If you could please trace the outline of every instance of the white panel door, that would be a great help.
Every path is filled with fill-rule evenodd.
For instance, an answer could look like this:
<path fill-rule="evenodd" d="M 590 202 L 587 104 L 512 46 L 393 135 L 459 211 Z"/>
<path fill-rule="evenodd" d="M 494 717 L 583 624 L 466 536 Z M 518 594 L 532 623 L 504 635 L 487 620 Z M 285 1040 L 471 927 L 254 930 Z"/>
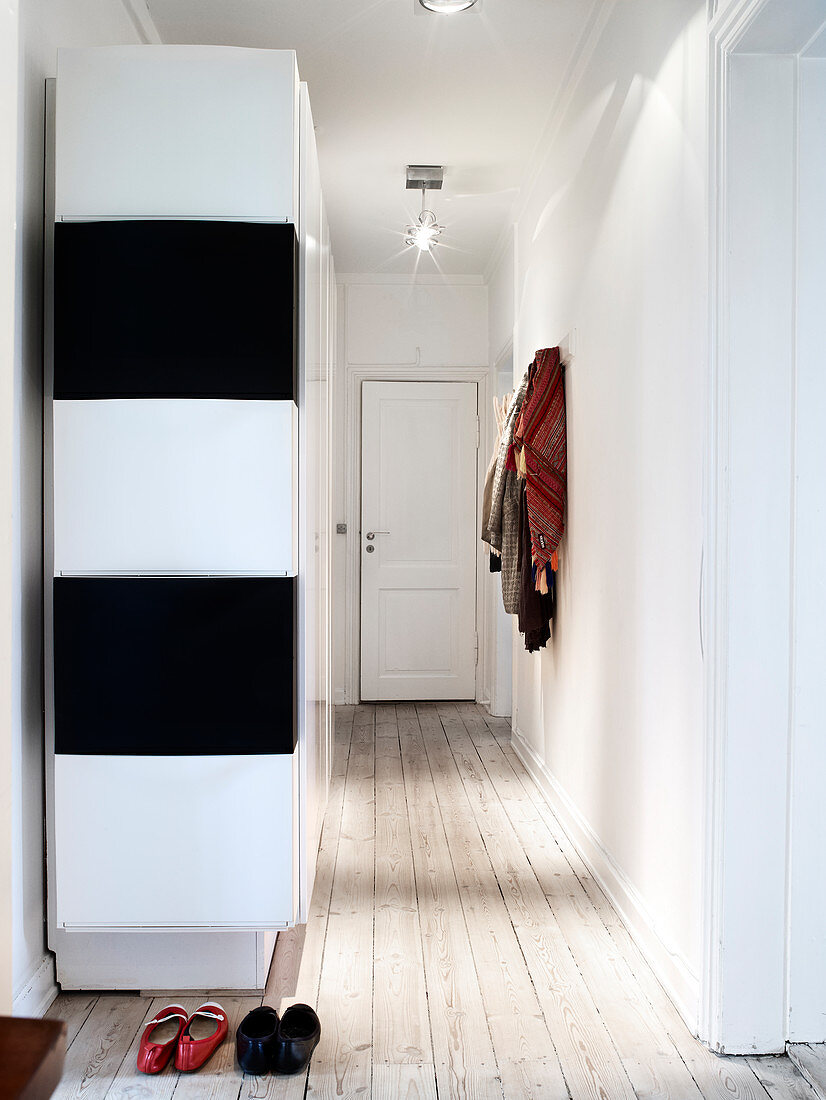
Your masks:
<path fill-rule="evenodd" d="M 361 643 L 361 695 L 366 700 L 467 699 L 475 698 L 476 634 L 475 630 L 477 455 L 477 385 L 473 383 L 364 382 L 362 394 L 362 509 L 361 532 L 362 590 Z"/>
<path fill-rule="evenodd" d="M 55 401 L 54 406 L 54 573 L 113 572 L 253 572 L 296 574 L 295 474 L 294 451 L 296 405 L 291 401 L 119 399 Z"/>

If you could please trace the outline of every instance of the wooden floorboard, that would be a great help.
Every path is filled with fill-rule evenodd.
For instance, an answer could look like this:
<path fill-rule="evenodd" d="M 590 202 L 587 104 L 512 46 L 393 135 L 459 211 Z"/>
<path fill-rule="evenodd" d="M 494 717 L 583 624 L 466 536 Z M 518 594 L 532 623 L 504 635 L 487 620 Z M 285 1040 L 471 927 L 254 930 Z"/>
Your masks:
<path fill-rule="evenodd" d="M 500 803 L 519 846 L 523 849 L 578 967 L 601 1018 L 613 1040 L 636 1096 L 677 1100 L 699 1100 L 701 1094 L 668 1035 L 667 1030 L 656 1015 L 619 950 L 578 883 L 562 853 L 551 836 L 543 836 L 544 823 L 537 819 L 534 805 L 515 789 L 516 776 L 498 746 L 493 744 L 484 768 L 473 774 L 482 788 L 480 797 Z M 472 767 L 476 738 L 455 728 L 451 737 L 451 746 Z"/>
<path fill-rule="evenodd" d="M 696 1040 L 651 970 L 633 939 L 550 809 L 542 793 L 530 777 L 509 743 L 498 741 L 499 748 L 528 800 L 536 807 L 539 819 L 544 825 L 545 841 L 536 839 L 529 849 L 532 859 L 539 864 L 545 857 L 548 846 L 558 847 L 566 859 L 568 880 L 575 892 L 588 898 L 637 981 L 650 1005 L 665 1027 L 674 1046 L 705 1100 L 766 1100 L 769 1095 L 745 1058 L 718 1056 Z"/>
<path fill-rule="evenodd" d="M 434 1065 L 430 1064 L 409 1064 L 375 1064 L 373 1072 L 373 1100 L 437 1100 Z"/>
<path fill-rule="evenodd" d="M 420 712 L 422 732 L 421 753 L 427 756 L 441 811 L 447 842 L 460 892 L 471 948 L 478 972 L 484 976 L 481 987 L 495 1054 L 499 1065 L 535 1060 L 538 1053 L 553 1051 L 555 1045 L 542 1011 L 527 962 L 498 885 L 495 872 L 445 739 L 442 727 L 434 712 Z M 552 1057 L 541 1063 L 546 1096 L 563 1100 L 569 1093 L 558 1060 Z"/>
<path fill-rule="evenodd" d="M 799 1071 L 794 1060 L 794 1044 L 789 1046 L 790 1056 L 750 1056 L 746 1061 L 770 1096 L 779 1100 L 824 1100 L 826 1096 L 826 1080 L 821 1076 L 821 1087 L 815 1090 L 810 1083 L 804 1069 Z"/>
<path fill-rule="evenodd" d="M 422 942 L 407 807 L 401 761 L 397 722 L 394 714 L 393 721 L 376 726 L 376 870 L 374 909 L 374 1023 L 373 1060 L 375 1065 L 402 1063 L 433 1064 L 433 1055 L 424 974 Z M 420 1075 L 413 1074 L 404 1080 L 420 1081 Z"/>
<path fill-rule="evenodd" d="M 510 745 L 510 723 L 470 703 L 386 703 L 337 708 L 331 787 L 307 925 L 280 935 L 265 998 L 281 1011 L 296 999 L 318 1006 L 323 1036 L 308 1072 L 291 1077 L 244 1077 L 235 1061 L 234 1027 L 261 998 L 217 997 L 231 1015 L 232 1035 L 202 1072 L 182 1076 L 171 1067 L 156 1078 L 138 1074 L 135 1063 L 141 1031 L 156 1009 L 174 999 L 193 1009 L 204 997 L 144 997 L 109 994 L 61 994 L 46 1015 L 67 1021 L 69 1052 L 57 1100 L 304 1100 L 308 1098 L 418 1100 L 818 1100 L 819 1095 L 788 1058 L 727 1058 L 714 1055 L 693 1038 L 628 932 Z M 823 1072 L 823 1050 L 805 1046 L 797 1054 L 810 1079 Z"/>
<path fill-rule="evenodd" d="M 418 720 L 413 716 L 399 719 L 399 731 L 421 925 L 438 1097 L 460 1100 L 501 1099 L 502 1091 L 479 981 L 431 773 L 421 745 Z"/>
<path fill-rule="evenodd" d="M 99 993 L 61 993 L 50 1006 L 44 1016 L 50 1019 L 59 1019 L 67 1024 L 66 1046 L 68 1051 L 99 998 Z"/>
<path fill-rule="evenodd" d="M 307 1094 L 323 1098 L 369 1095 L 372 1075 L 373 907 L 375 892 L 375 836 L 374 707 L 355 713 L 349 755 L 338 848 L 325 941 L 317 1008 L 322 1024 L 322 1038 L 311 1062 Z"/>
<path fill-rule="evenodd" d="M 818 1097 L 826 1098 L 826 1044 L 806 1044 L 796 1043 L 790 1045 L 789 1050 L 792 1061 L 812 1087 L 814 1092 Z"/>
<path fill-rule="evenodd" d="M 303 944 L 294 997 L 283 996 L 280 1003 L 270 1002 L 281 1014 L 289 1003 L 299 1002 L 318 1007 L 319 990 L 335 869 L 337 860 L 355 708 L 337 708 L 329 797 L 322 830 L 313 894 L 303 935 Z M 263 1076 L 246 1078 L 242 1093 L 245 1100 L 302 1100 L 306 1093 L 308 1073 L 288 1077 Z M 322 1024 L 325 1035 L 328 1028 Z"/>
<path fill-rule="evenodd" d="M 441 709 L 445 738 L 466 793 L 471 812 L 477 819 L 511 919 L 532 975 L 538 995 L 570 1093 L 581 1098 L 633 1100 L 634 1092 L 619 1056 L 545 896 L 497 798 L 493 793 L 472 745 L 463 743 L 466 736 L 459 716 Z"/>
<path fill-rule="evenodd" d="M 54 1095 L 59 1100 L 103 1100 L 107 1095 L 143 1021 L 152 1017 L 147 1015 L 151 1004 L 148 999 L 134 996 L 100 996 L 79 1031 L 67 1055 L 62 1081 Z"/>

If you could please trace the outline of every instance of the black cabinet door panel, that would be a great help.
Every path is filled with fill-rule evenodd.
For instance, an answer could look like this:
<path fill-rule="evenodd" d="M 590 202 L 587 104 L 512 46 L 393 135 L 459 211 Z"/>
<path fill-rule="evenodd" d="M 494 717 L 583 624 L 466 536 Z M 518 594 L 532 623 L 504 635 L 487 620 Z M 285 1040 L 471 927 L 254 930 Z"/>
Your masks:
<path fill-rule="evenodd" d="M 54 394 L 56 398 L 215 397 L 295 399 L 297 251 L 295 231 L 291 224 L 160 220 L 55 224 Z"/>
<path fill-rule="evenodd" d="M 295 747 L 294 578 L 251 577 L 199 578 L 157 578 L 61 577 L 54 579 L 55 748 L 58 753 L 156 756 L 291 753 Z"/>

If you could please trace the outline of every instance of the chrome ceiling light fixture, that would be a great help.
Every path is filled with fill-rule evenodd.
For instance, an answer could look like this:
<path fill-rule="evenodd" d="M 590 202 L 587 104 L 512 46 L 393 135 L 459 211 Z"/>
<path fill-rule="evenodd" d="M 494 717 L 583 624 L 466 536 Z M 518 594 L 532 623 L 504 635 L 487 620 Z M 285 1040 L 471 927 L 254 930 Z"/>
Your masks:
<path fill-rule="evenodd" d="M 406 172 L 406 189 L 420 189 L 422 193 L 422 208 L 415 223 L 407 226 L 405 230 L 405 244 L 409 246 L 415 245 L 420 251 L 430 252 L 438 242 L 439 236 L 445 227 L 439 224 L 435 213 L 425 207 L 426 191 L 433 189 L 441 189 L 444 175 L 444 168 L 439 166 L 408 165 Z"/>
<path fill-rule="evenodd" d="M 426 9 L 432 12 L 444 14 L 451 14 L 465 10 L 473 6 L 478 0 L 419 0 L 419 3 Z"/>

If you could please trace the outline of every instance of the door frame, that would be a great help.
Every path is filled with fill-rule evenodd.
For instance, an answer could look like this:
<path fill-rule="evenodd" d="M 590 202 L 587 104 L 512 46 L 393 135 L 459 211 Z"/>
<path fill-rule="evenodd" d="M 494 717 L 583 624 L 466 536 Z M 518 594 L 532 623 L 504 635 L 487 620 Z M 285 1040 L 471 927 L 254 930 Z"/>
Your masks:
<path fill-rule="evenodd" d="M 477 452 L 477 529 L 480 521 L 480 488 L 487 469 L 487 433 L 484 414 L 488 400 L 490 368 L 467 367 L 453 368 L 414 366 L 361 366 L 348 368 L 346 383 L 344 436 L 346 443 L 345 447 L 344 508 L 348 534 L 345 557 L 345 634 L 347 650 L 345 670 L 345 698 L 348 705 L 361 702 L 361 641 L 360 630 L 361 596 L 361 418 L 361 394 L 363 381 L 410 382 L 467 382 L 477 384 L 477 414 L 480 418 L 481 442 Z M 480 672 L 487 658 L 488 628 L 483 584 L 484 548 L 480 538 L 477 547 L 476 572 L 476 627 L 479 644 L 475 686 L 475 700 L 482 702 L 481 694 L 483 686 Z"/>
<path fill-rule="evenodd" d="M 13 871 L 19 827 L 18 811 L 11 810 L 20 789 L 13 789 L 15 741 L 20 738 L 20 718 L 15 713 L 13 680 L 20 680 L 20 633 L 15 621 L 15 590 L 19 591 L 19 564 L 14 561 L 12 550 L 20 525 L 19 514 L 13 505 L 12 474 L 18 467 L 13 419 L 15 407 L 14 380 L 19 368 L 15 359 L 17 310 L 21 308 L 15 288 L 18 265 L 17 237 L 18 179 L 22 179 L 22 166 L 18 167 L 18 81 L 19 45 L 17 4 L 7 5 L 0 16 L 0 77 L 0 218 L 0 347 L 3 351 L 2 400 L 0 407 L 0 436 L 2 440 L 4 476 L 0 488 L 2 519 L 0 550 L 0 650 L 3 672 L 0 687 L 0 864 L 0 1014 L 12 1012 L 14 945 L 12 925 L 24 903 L 19 878 Z"/>
<path fill-rule="evenodd" d="M 749 524 L 749 510 L 742 500 L 749 468 L 760 469 L 760 458 L 742 427 L 749 416 L 763 418 L 779 400 L 776 390 L 744 399 L 743 372 L 730 334 L 732 301 L 742 297 L 743 276 L 730 252 L 733 222 L 740 209 L 738 183 L 744 178 L 734 138 L 739 124 L 732 105 L 732 74 L 738 56 L 748 55 L 753 63 L 794 56 L 789 32 L 801 30 L 823 0 L 809 0 L 798 8 L 794 29 L 783 18 L 789 0 L 709 0 L 708 75 L 709 353 L 706 418 L 705 550 L 701 601 L 701 637 L 704 643 L 705 747 L 705 824 L 703 886 L 702 962 L 698 1034 L 715 1051 L 738 1054 L 781 1052 L 788 1038 L 789 986 L 789 882 L 794 650 L 793 646 L 794 552 L 782 521 L 774 558 L 782 578 L 778 591 L 750 593 L 773 603 L 787 624 L 772 637 L 760 666 L 751 665 L 749 673 L 772 682 L 774 712 L 755 724 L 744 701 L 744 586 L 743 526 Z M 794 455 L 789 459 L 788 495 L 775 502 L 777 514 L 794 513 Z M 794 434 L 794 398 L 791 392 L 788 424 L 782 416 L 782 447 L 792 453 Z M 766 20 L 759 50 L 743 48 L 758 20 Z M 788 122 L 771 122 L 782 133 Z M 762 552 L 754 547 L 747 555 L 753 559 Z M 755 887 L 755 868 L 759 868 L 759 889 Z M 786 721 L 776 719 L 785 707 Z M 773 440 L 774 454 L 783 448 Z M 785 42 L 778 37 L 785 24 Z"/>

